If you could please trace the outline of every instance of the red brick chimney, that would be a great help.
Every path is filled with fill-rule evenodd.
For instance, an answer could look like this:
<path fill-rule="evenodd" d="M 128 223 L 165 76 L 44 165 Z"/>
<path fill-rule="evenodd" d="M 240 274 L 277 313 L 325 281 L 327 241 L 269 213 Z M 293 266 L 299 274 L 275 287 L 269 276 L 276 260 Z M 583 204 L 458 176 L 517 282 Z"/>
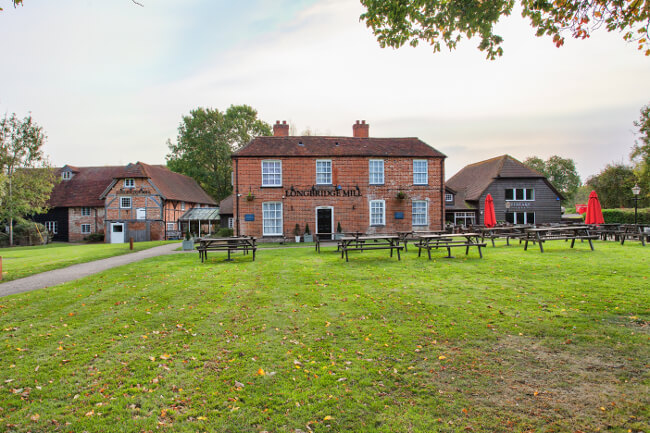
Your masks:
<path fill-rule="evenodd" d="M 276 136 L 285 136 L 285 137 L 289 135 L 289 126 L 286 121 L 282 121 L 282 123 L 281 124 L 279 120 L 273 125 L 273 135 Z"/>
<path fill-rule="evenodd" d="M 368 138 L 369 136 L 369 124 L 366 124 L 365 120 L 360 121 L 358 120 L 357 119 L 356 124 L 353 124 L 353 137 L 358 138 Z"/>

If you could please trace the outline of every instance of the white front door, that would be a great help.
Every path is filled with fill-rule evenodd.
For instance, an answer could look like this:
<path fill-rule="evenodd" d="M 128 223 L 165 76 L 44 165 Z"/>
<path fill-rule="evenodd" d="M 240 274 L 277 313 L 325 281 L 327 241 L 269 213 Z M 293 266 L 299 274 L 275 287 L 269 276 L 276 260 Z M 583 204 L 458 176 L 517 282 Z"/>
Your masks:
<path fill-rule="evenodd" d="M 111 226 L 111 232 L 110 243 L 123 243 L 125 242 L 124 229 L 124 224 L 122 223 L 112 223 Z"/>

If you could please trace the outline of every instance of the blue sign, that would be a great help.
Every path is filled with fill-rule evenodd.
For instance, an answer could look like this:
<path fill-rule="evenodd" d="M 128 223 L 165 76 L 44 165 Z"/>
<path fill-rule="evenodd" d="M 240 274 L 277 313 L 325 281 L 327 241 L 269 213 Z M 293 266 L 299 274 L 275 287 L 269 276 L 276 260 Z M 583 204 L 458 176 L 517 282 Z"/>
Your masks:
<path fill-rule="evenodd" d="M 255 215 L 253 214 L 245 214 L 245 221 L 255 221 Z"/>
<path fill-rule="evenodd" d="M 395 212 L 394 216 L 396 220 L 397 219 L 404 219 L 404 213 L 402 212 Z"/>

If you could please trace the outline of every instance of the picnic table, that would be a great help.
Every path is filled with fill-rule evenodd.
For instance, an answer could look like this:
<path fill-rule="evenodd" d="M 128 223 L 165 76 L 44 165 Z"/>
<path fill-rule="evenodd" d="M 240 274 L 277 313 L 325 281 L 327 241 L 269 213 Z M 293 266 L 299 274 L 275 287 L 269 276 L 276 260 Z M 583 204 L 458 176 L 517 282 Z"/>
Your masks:
<path fill-rule="evenodd" d="M 248 254 L 249 251 L 252 251 L 252 259 L 255 260 L 256 247 L 256 238 L 248 236 L 238 236 L 240 237 L 204 238 L 199 238 L 198 240 L 199 246 L 197 247 L 202 263 L 206 260 L 208 251 L 227 251 L 228 256 L 226 261 L 232 261 L 231 256 L 231 252 L 236 251 L 243 251 L 244 254 Z"/>
<path fill-rule="evenodd" d="M 543 243 L 547 241 L 558 240 L 562 240 L 566 241 L 571 240 L 571 248 L 573 248 L 576 240 L 588 240 L 591 250 L 594 250 L 592 240 L 598 239 L 598 235 L 594 235 L 590 234 L 591 227 L 583 225 L 579 226 L 554 226 L 531 228 L 525 229 L 525 243 L 524 250 L 527 250 L 528 242 L 538 242 L 541 251 L 543 254 Z"/>
<path fill-rule="evenodd" d="M 591 233 L 599 236 L 601 240 L 605 241 L 611 239 L 618 241 L 620 241 L 621 237 L 621 224 L 615 223 L 608 223 L 606 224 L 599 224 L 593 227 Z"/>
<path fill-rule="evenodd" d="M 631 224 L 625 224 L 620 226 L 619 232 L 620 242 L 623 246 L 626 239 L 635 240 L 633 239 L 639 240 L 644 247 L 647 241 L 650 234 L 644 231 L 643 226 L 639 225 Z"/>
<path fill-rule="evenodd" d="M 484 227 L 479 230 L 481 234 L 481 242 L 486 238 L 491 240 L 493 247 L 495 246 L 494 238 L 506 238 L 506 243 L 509 247 L 509 241 L 511 238 L 520 240 L 520 243 L 525 234 L 524 229 L 533 227 L 530 225 L 513 225 L 511 226 L 496 226 L 490 228 Z"/>
<path fill-rule="evenodd" d="M 456 258 L 451 255 L 451 248 L 456 247 L 465 247 L 466 251 L 465 254 L 467 255 L 471 247 L 477 247 L 480 256 L 482 259 L 482 253 L 481 248 L 486 247 L 486 243 L 480 242 L 481 233 L 476 233 L 469 232 L 465 233 L 443 234 L 425 234 L 419 235 L 418 242 L 416 245 L 419 249 L 418 254 L 419 258 L 423 249 L 426 249 L 428 254 L 429 260 L 431 260 L 431 249 L 446 248 L 448 255 L 444 258 Z"/>
<path fill-rule="evenodd" d="M 319 254 L 320 252 L 321 244 L 332 244 L 337 245 L 337 251 L 339 250 L 340 238 L 347 236 L 360 236 L 363 234 L 360 232 L 347 232 L 345 233 L 338 232 L 334 233 L 314 233 L 315 249 Z"/>
<path fill-rule="evenodd" d="M 384 249 L 390 250 L 390 257 L 393 257 L 393 250 L 397 251 L 398 260 L 401 260 L 400 252 L 404 247 L 400 243 L 400 239 L 398 235 L 386 234 L 380 234 L 376 235 L 345 236 L 338 241 L 338 247 L 341 252 L 341 258 L 345 257 L 347 263 L 348 260 L 348 251 L 362 251 Z"/>
<path fill-rule="evenodd" d="M 431 230 L 415 231 L 398 231 L 396 232 L 404 246 L 404 250 L 408 252 L 408 241 L 414 241 L 418 240 L 420 235 L 429 234 L 437 234 L 450 233 L 446 230 Z"/>

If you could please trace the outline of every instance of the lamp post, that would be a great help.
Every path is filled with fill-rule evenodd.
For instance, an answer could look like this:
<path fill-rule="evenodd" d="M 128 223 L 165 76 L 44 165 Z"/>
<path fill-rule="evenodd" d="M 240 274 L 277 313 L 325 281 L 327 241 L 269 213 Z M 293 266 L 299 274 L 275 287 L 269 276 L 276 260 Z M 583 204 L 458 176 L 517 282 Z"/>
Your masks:
<path fill-rule="evenodd" d="M 638 202 L 639 198 L 638 197 L 640 193 L 640 188 L 637 183 L 632 189 L 633 195 L 634 193 L 635 209 L 635 214 L 634 223 L 636 226 L 637 222 Z"/>

